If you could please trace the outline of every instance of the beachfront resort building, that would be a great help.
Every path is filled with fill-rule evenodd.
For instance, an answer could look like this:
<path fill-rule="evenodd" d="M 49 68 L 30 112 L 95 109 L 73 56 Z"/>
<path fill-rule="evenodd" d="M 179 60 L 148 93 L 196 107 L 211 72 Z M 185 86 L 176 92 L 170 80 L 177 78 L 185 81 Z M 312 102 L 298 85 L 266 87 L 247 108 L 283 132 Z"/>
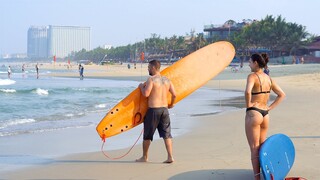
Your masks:
<path fill-rule="evenodd" d="M 73 53 L 84 49 L 88 51 L 90 50 L 90 27 L 68 26 L 54 26 L 51 25 L 47 26 L 41 26 L 43 27 L 31 26 L 28 30 L 28 34 L 27 53 L 29 58 L 51 58 L 49 57 L 63 58 Z"/>
<path fill-rule="evenodd" d="M 307 45 L 304 46 L 299 48 L 296 53 L 296 55 L 303 57 L 304 57 L 304 63 L 320 63 L 320 36 L 316 37 L 314 37 L 313 41 Z"/>
<path fill-rule="evenodd" d="M 240 32 L 243 27 L 250 24 L 256 20 L 244 19 L 243 22 L 238 22 L 238 23 L 232 20 L 229 20 L 224 23 L 225 24 L 219 25 L 212 24 L 208 25 L 205 25 L 203 30 L 205 34 L 204 36 L 207 41 L 212 42 L 220 40 L 228 40 L 232 34 L 236 32 Z"/>

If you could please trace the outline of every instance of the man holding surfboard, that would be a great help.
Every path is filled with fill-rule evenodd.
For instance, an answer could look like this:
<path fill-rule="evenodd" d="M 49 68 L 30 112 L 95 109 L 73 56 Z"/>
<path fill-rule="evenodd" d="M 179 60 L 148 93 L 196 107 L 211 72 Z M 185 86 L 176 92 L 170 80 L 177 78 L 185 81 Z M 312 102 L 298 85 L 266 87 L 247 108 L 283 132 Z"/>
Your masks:
<path fill-rule="evenodd" d="M 158 130 L 160 137 L 164 139 L 165 144 L 168 156 L 164 163 L 171 163 L 175 161 L 172 154 L 172 139 L 171 132 L 170 119 L 169 115 L 168 108 L 172 108 L 175 102 L 176 94 L 174 87 L 171 81 L 165 76 L 161 76 L 160 71 L 160 62 L 156 60 L 149 61 L 148 69 L 150 77 L 148 79 L 146 83 L 142 83 L 139 85 L 142 95 L 148 98 L 148 109 L 144 121 L 144 128 L 143 151 L 143 156 L 135 161 L 140 162 L 148 162 L 148 151 L 156 129 Z M 171 95 L 171 101 L 168 106 L 168 98 L 169 92 Z"/>
<path fill-rule="evenodd" d="M 254 174 L 255 179 L 260 180 L 259 150 L 261 145 L 266 139 L 267 132 L 269 123 L 269 111 L 276 107 L 284 98 L 285 94 L 278 84 L 273 80 L 269 76 L 263 72 L 263 68 L 267 67 L 268 59 L 267 54 L 253 54 L 249 61 L 249 65 L 252 73 L 248 75 L 247 79 L 247 83 L 245 93 L 246 106 L 245 127 L 246 134 L 251 153 L 251 158 Z M 277 95 L 276 99 L 272 102 L 270 106 L 267 105 L 269 99 L 271 90 Z"/>

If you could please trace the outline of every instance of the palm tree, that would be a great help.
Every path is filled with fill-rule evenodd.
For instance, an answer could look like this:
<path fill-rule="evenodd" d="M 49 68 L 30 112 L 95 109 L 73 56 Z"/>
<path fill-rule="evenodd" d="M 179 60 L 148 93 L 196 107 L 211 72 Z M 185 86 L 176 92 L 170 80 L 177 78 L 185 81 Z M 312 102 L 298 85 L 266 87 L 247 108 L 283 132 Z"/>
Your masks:
<path fill-rule="evenodd" d="M 236 23 L 235 21 L 230 19 L 231 20 L 229 20 L 224 23 L 224 27 L 228 27 L 229 29 L 228 35 L 228 39 L 230 39 L 230 31 L 231 27 L 235 27 Z"/>

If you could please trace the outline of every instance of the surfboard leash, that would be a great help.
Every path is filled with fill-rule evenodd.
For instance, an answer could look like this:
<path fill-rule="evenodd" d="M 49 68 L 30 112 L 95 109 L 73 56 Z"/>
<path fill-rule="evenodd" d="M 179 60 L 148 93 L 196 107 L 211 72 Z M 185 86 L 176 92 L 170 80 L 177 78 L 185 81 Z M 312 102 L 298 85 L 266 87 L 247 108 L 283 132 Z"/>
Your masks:
<path fill-rule="evenodd" d="M 105 157 L 109 158 L 107 159 L 115 160 L 120 159 L 126 156 L 130 153 L 133 148 L 137 143 L 142 135 L 144 131 L 144 128 L 143 128 L 139 136 L 135 142 L 132 146 L 125 154 L 118 157 L 110 157 L 103 149 L 103 148 L 105 144 L 106 139 L 105 135 L 103 135 L 102 140 L 103 142 L 101 147 L 101 151 Z M 141 116 L 140 110 L 141 110 L 140 106 L 141 98 L 141 92 L 139 95 L 139 100 L 138 113 L 136 115 L 139 114 L 140 115 L 140 119 L 139 122 L 140 122 L 142 117 Z M 142 71 L 141 73 L 141 80 L 142 78 Z M 133 117 L 135 118 L 137 116 Z"/>
<path fill-rule="evenodd" d="M 105 157 L 109 158 L 107 159 L 115 160 L 120 159 L 128 155 L 131 151 L 135 145 L 136 145 L 144 131 L 144 130 L 143 128 L 139 136 L 135 142 L 132 146 L 125 154 L 118 157 L 112 157 L 107 154 L 103 149 L 103 148 L 105 144 L 105 139 L 103 139 L 103 142 L 101 147 L 101 151 Z"/>

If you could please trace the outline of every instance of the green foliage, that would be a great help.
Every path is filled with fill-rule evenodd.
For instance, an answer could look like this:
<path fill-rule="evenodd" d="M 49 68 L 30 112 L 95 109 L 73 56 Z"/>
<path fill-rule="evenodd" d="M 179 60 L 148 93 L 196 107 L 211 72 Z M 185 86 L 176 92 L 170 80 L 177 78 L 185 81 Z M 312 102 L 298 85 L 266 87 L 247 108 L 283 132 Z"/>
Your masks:
<path fill-rule="evenodd" d="M 259 48 L 266 48 L 274 51 L 284 51 L 292 53 L 301 46 L 305 45 L 309 38 L 311 37 L 304 26 L 294 23 L 286 22 L 286 20 L 280 16 L 275 17 L 268 15 L 263 19 L 259 21 L 254 22 L 251 24 L 243 28 L 241 32 L 235 33 L 231 40 L 235 45 L 238 49 Z"/>
<path fill-rule="evenodd" d="M 74 60 L 80 60 L 85 59 L 90 60 L 97 64 L 104 60 L 105 55 L 109 61 L 115 62 L 120 61 L 139 60 L 141 51 L 149 54 L 164 55 L 169 55 L 176 51 L 183 51 L 182 54 L 180 52 L 180 56 L 185 56 L 189 53 L 201 48 L 207 44 L 206 40 L 204 39 L 203 34 L 198 34 L 194 36 L 187 42 L 183 36 L 178 36 L 174 35 L 169 38 L 161 38 L 160 35 L 155 34 L 151 34 L 151 37 L 146 39 L 142 42 L 138 42 L 132 45 L 130 44 L 126 46 L 113 47 L 110 49 L 103 49 L 99 47 L 90 51 L 86 51 L 85 49 L 73 54 L 70 58 Z"/>
<path fill-rule="evenodd" d="M 251 48 L 265 48 L 270 50 L 279 52 L 283 51 L 293 53 L 297 49 L 305 45 L 312 40 L 313 36 L 309 34 L 304 26 L 293 23 L 287 22 L 282 16 L 274 17 L 268 14 L 265 18 L 259 21 L 255 21 L 250 24 L 245 26 L 241 31 L 235 33 L 230 37 L 230 41 L 234 44 L 237 50 L 245 50 Z M 100 63 L 105 57 L 107 54 L 107 58 L 110 62 L 139 60 L 139 55 L 142 51 L 146 54 L 161 55 L 169 55 L 174 53 L 172 52 L 179 52 L 179 57 L 185 56 L 201 48 L 208 44 L 219 40 L 219 37 L 214 37 L 209 42 L 204 38 L 203 33 L 195 34 L 193 29 L 189 35 L 185 36 L 176 36 L 161 38 L 160 35 L 155 34 L 151 34 L 150 38 L 146 38 L 145 40 L 131 45 L 131 44 L 125 46 L 113 47 L 110 49 L 103 49 L 99 47 L 90 51 L 82 50 L 71 55 L 70 59 L 76 60 L 80 60 L 84 59 L 93 61 L 95 63 Z M 235 24 L 234 20 L 229 20 L 224 24 Z"/>

